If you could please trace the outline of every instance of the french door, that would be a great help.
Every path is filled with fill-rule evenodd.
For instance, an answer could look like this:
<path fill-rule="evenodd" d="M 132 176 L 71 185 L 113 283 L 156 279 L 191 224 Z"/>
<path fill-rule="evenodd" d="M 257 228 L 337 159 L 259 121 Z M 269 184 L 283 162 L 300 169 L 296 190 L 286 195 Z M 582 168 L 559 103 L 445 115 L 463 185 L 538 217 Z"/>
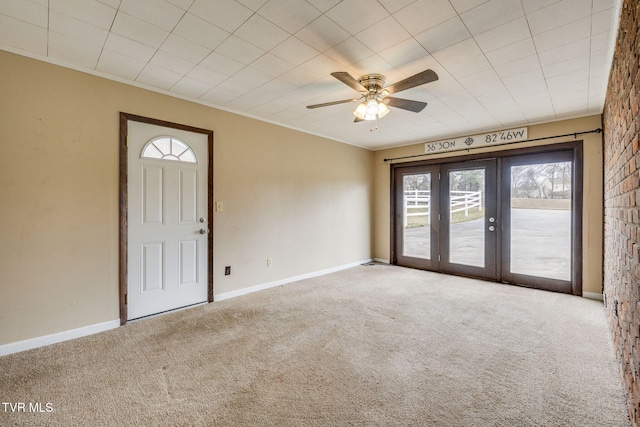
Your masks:
<path fill-rule="evenodd" d="M 392 263 L 404 266 L 480 278 L 561 292 L 581 294 L 581 192 L 579 187 L 581 176 L 580 150 L 571 149 L 548 152 L 527 152 L 523 154 L 445 163 L 424 163 L 416 165 L 394 165 L 392 175 L 393 192 Z"/>

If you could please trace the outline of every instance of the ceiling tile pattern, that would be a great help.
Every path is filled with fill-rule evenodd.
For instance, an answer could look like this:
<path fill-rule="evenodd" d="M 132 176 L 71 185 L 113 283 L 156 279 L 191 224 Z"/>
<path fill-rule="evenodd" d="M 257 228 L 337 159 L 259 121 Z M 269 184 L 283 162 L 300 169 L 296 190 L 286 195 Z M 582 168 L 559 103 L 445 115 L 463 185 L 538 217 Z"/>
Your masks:
<path fill-rule="evenodd" d="M 0 48 L 126 81 L 149 88 L 351 144 L 375 149 L 601 113 L 603 104 L 621 0 L 47 0 L 0 0 Z M 356 98 L 360 95 L 329 74 L 346 70 L 356 78 L 369 73 L 384 74 L 388 85 L 426 69 L 432 69 L 440 76 L 437 81 L 402 92 L 397 96 L 429 103 L 420 114 L 393 108 L 390 114 L 376 122 L 353 123 L 355 102 L 308 110 L 305 105 Z"/>

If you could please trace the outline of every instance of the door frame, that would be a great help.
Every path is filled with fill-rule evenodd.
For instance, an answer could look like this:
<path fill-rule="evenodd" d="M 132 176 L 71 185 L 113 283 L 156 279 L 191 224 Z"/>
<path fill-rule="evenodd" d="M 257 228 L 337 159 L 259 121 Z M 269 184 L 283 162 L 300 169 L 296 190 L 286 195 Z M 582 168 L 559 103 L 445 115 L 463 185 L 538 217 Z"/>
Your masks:
<path fill-rule="evenodd" d="M 213 131 L 181 124 L 120 112 L 119 119 L 120 130 L 119 135 L 119 280 L 119 299 L 120 325 L 127 324 L 128 316 L 127 294 L 128 290 L 128 168 L 128 122 L 130 121 L 177 129 L 207 135 L 208 149 L 207 207 L 210 230 L 213 230 L 214 223 L 213 194 Z M 207 258 L 207 299 L 209 303 L 214 301 L 213 284 L 213 231 L 207 234 L 207 247 L 208 251 Z"/>
<path fill-rule="evenodd" d="M 501 222 L 497 205 L 500 192 L 500 178 L 498 174 L 499 165 L 497 159 L 493 157 L 484 159 L 468 160 L 461 162 L 448 162 L 440 166 L 440 194 L 444 199 L 450 190 L 449 172 L 470 169 L 485 169 L 484 208 L 483 225 L 484 235 L 484 266 L 480 267 L 450 262 L 447 257 L 451 255 L 450 248 L 450 203 L 440 205 L 443 209 L 439 212 L 443 215 L 440 222 L 440 236 L 442 240 L 440 247 L 440 253 L 443 257 L 440 261 L 440 268 L 442 272 L 459 275 L 482 278 L 490 280 L 499 280 L 500 278 L 497 262 L 500 257 L 500 241 L 497 237 L 497 233 L 489 230 L 489 226 L 499 226 Z M 490 217 L 494 218 L 494 223 L 489 222 Z"/>
<path fill-rule="evenodd" d="M 398 253 L 396 245 L 397 234 L 403 231 L 397 229 L 396 215 L 401 215 L 396 208 L 397 201 L 396 182 L 397 169 L 439 165 L 477 160 L 497 159 L 498 165 L 498 173 L 497 180 L 501 179 L 500 174 L 502 159 L 508 157 L 545 153 L 551 153 L 559 151 L 572 151 L 573 168 L 572 173 L 572 182 L 577 184 L 574 189 L 572 196 L 572 209 L 574 213 L 572 221 L 572 277 L 570 294 L 582 296 L 583 276 L 583 171 L 584 159 L 583 140 L 538 145 L 529 147 L 486 152 L 435 158 L 417 161 L 391 163 L 390 168 L 390 264 L 398 265 Z M 502 282 L 502 263 L 498 262 L 497 281 Z M 520 286 L 538 286 L 537 282 L 530 285 L 508 282 Z M 503 251 L 501 243 L 499 238 L 498 245 L 498 251 Z M 498 188 L 498 198 L 502 197 Z M 457 274 L 454 272 L 445 272 L 449 274 Z M 498 211 L 499 216 L 503 213 Z M 502 218 L 497 219 L 502 222 Z"/>

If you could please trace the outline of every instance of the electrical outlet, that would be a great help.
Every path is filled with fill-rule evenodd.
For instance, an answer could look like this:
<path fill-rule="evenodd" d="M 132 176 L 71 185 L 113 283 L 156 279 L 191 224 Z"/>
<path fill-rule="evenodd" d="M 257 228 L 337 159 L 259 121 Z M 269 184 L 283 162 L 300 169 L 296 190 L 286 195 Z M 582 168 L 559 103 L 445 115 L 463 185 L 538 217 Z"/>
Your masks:
<path fill-rule="evenodd" d="M 231 273 L 231 266 L 225 266 L 225 275 L 230 275 Z"/>
<path fill-rule="evenodd" d="M 272 260 L 271 258 L 267 258 L 267 267 L 271 267 L 272 265 Z"/>

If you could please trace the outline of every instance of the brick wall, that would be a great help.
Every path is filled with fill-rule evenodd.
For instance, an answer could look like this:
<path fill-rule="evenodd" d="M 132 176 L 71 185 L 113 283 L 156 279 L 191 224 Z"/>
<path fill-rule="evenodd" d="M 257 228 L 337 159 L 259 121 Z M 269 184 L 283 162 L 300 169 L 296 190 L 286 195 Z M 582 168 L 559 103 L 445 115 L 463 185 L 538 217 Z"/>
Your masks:
<path fill-rule="evenodd" d="M 639 112 L 640 90 L 640 2 L 636 0 L 624 0 L 615 54 L 608 85 L 603 117 L 604 131 L 604 191 L 605 220 L 604 231 L 604 292 L 609 322 L 613 333 L 616 355 L 620 363 L 630 416 L 635 426 L 640 424 L 640 217 L 640 156 L 639 149 L 640 117 Z"/>

